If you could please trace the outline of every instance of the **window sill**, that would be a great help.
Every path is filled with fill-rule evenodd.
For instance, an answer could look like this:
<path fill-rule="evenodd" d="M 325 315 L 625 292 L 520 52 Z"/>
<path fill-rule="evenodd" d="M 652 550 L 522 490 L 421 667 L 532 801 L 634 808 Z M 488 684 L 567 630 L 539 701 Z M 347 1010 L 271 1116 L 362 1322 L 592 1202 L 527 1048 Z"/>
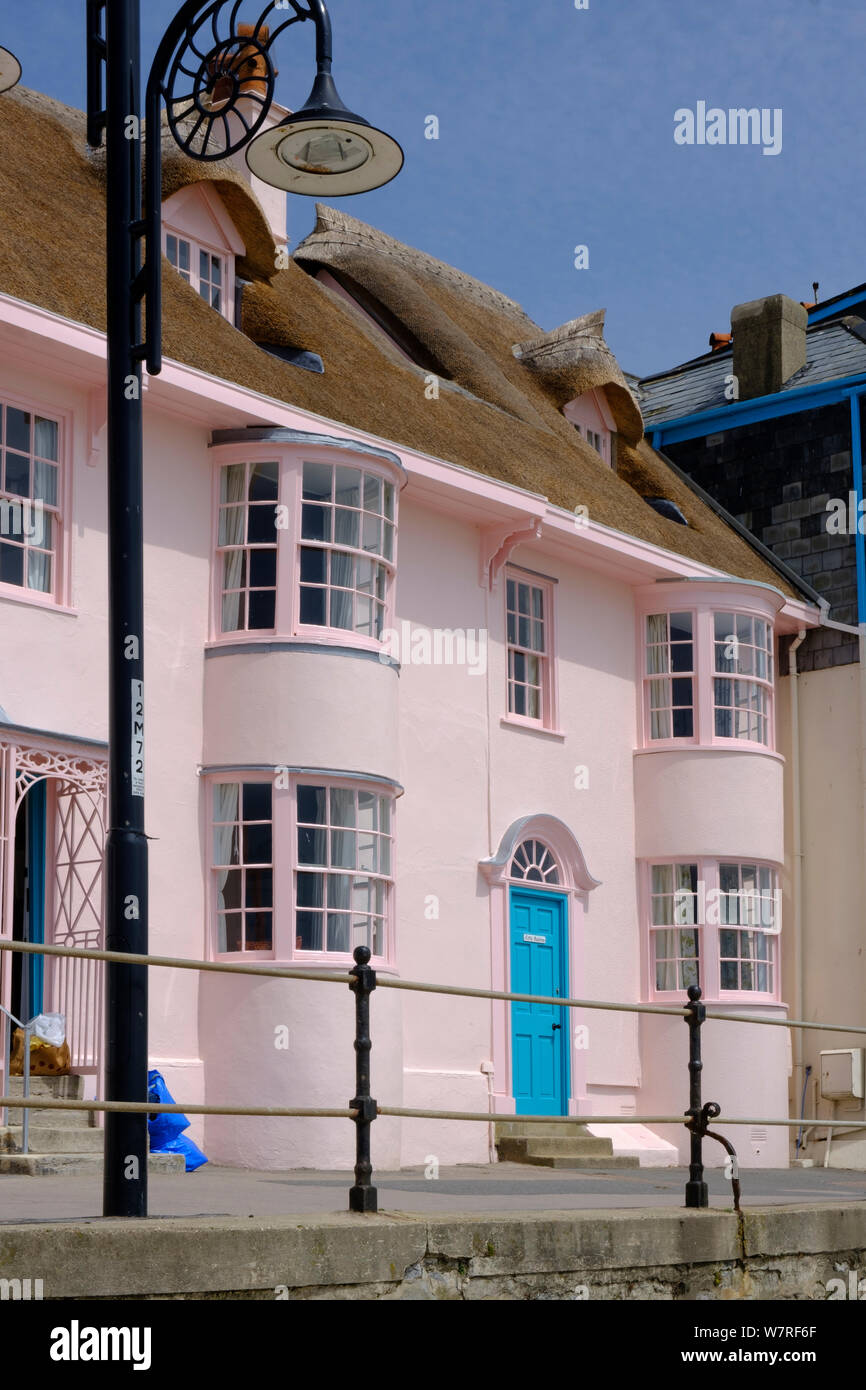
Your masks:
<path fill-rule="evenodd" d="M 509 727 L 543 736 L 559 742 L 565 742 L 566 735 L 564 731 L 556 729 L 551 729 L 538 722 L 511 715 L 501 716 L 500 723 L 501 727 Z"/>
<path fill-rule="evenodd" d="M 789 1005 L 775 997 L 756 993 L 727 991 L 723 994 L 714 996 L 702 995 L 700 1003 L 714 1009 L 720 1006 L 726 1006 L 738 1012 L 749 1006 L 764 1009 L 773 1009 L 786 1013 Z M 649 1005 L 673 1006 L 687 1008 L 688 1002 L 685 989 L 681 991 L 662 992 L 658 990 L 642 1001 Z"/>
<path fill-rule="evenodd" d="M 16 586 L 0 585 L 0 600 L 7 601 L 23 606 L 30 607 L 67 616 L 79 617 L 79 609 L 56 602 L 51 597 L 39 597 L 33 591 L 19 590 Z"/>
<path fill-rule="evenodd" d="M 336 975 L 348 974 L 355 966 L 354 958 L 348 955 L 341 959 L 332 955 L 323 955 L 313 952 L 298 952 L 293 956 L 275 955 L 273 951 L 267 952 L 248 951 L 231 953 L 213 953 L 211 959 L 216 963 L 239 964 L 261 964 L 268 967 L 301 970 L 310 969 Z M 396 977 L 398 973 L 396 966 L 385 958 L 372 957 L 369 964 L 376 972 Z"/>
<path fill-rule="evenodd" d="M 339 640 L 331 635 L 326 639 L 314 632 L 310 635 L 285 636 L 269 630 L 262 630 L 257 633 L 245 633 L 241 635 L 226 635 L 210 640 L 203 645 L 207 656 L 218 656 L 249 651 L 255 653 L 289 651 L 330 653 L 372 660 L 399 672 L 401 664 L 390 656 L 382 645 Z"/>
<path fill-rule="evenodd" d="M 314 644 L 324 646 L 350 647 L 375 653 L 384 652 L 384 645 L 380 642 L 366 638 L 355 638 L 351 632 L 309 627 L 295 632 L 280 632 L 275 629 L 259 629 L 233 633 L 224 633 L 214 636 L 206 643 L 206 647 L 240 646 L 261 643 L 275 643 Z"/>

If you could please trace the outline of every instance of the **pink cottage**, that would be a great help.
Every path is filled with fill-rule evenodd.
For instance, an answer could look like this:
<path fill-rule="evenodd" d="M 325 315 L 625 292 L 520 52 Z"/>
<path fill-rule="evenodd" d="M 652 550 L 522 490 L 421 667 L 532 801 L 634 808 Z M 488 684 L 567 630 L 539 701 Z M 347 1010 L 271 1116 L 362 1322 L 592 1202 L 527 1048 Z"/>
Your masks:
<path fill-rule="evenodd" d="M 506 295 L 329 207 L 288 260 L 284 202 L 229 161 L 202 169 L 165 146 L 166 368 L 146 393 L 147 786 L 151 863 L 151 951 L 167 956 L 300 964 L 345 974 L 355 945 L 368 944 L 380 975 L 617 1001 L 679 1003 L 694 982 L 715 1008 L 786 1015 L 785 698 L 775 662 L 779 638 L 820 621 L 803 596 L 645 442 L 637 400 L 603 339 L 603 314 L 586 315 L 544 335 Z M 4 96 L 0 157 L 0 922 L 3 936 L 93 946 L 101 942 L 106 753 L 106 505 L 102 165 L 86 148 L 83 116 L 31 92 Z M 545 1010 L 383 990 L 374 995 L 374 1093 L 384 1105 L 563 1116 L 681 1114 L 687 1092 L 685 1031 L 679 1018 L 598 1011 L 560 1021 Z M 343 985 L 152 970 L 149 1055 L 181 1102 L 343 1107 L 354 1088 L 351 997 Z M 705 1030 L 705 1091 L 730 1117 L 788 1115 L 788 1032 L 738 1023 Z M 354 1135 L 346 1121 L 212 1118 L 194 1128 L 211 1160 L 263 1168 L 350 1166 Z M 2 1002 L 22 1017 L 44 1008 L 65 1012 L 74 1069 L 96 1095 L 103 1058 L 100 967 L 52 961 L 25 973 L 2 957 Z M 374 1128 L 376 1166 L 487 1161 L 485 1125 L 381 1118 Z M 635 1124 L 598 1129 L 617 1152 L 659 1165 L 686 1158 L 685 1131 Z M 786 1129 L 730 1130 L 745 1166 L 788 1163 Z"/>

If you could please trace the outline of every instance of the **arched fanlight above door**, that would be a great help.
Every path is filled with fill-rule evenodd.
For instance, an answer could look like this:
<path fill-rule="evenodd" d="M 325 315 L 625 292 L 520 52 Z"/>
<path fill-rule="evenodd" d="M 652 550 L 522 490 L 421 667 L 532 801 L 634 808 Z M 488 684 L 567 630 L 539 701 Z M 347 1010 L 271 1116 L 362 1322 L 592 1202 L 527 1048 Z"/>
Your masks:
<path fill-rule="evenodd" d="M 511 860 L 509 875 L 511 879 L 529 883 L 543 883 L 549 886 L 558 886 L 561 881 L 559 866 L 552 852 L 543 841 L 531 837 L 520 842 Z"/>
<path fill-rule="evenodd" d="M 542 887 L 587 892 L 601 886 L 588 869 L 582 849 L 570 828 L 558 818 L 543 813 L 520 818 L 507 829 L 495 854 L 480 862 L 479 868 L 490 885 L 517 881 Z"/>

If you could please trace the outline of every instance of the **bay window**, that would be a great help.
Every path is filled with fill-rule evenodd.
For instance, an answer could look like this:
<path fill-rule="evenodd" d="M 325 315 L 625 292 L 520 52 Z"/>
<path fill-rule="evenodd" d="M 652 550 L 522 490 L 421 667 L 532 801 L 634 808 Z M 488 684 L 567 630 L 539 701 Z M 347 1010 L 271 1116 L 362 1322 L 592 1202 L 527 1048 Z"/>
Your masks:
<path fill-rule="evenodd" d="M 392 622 L 396 572 L 398 467 L 361 462 L 356 466 L 327 457 L 337 451 L 260 448 L 219 448 L 215 499 L 212 639 L 216 641 L 239 640 L 265 634 L 273 637 L 379 649 Z M 290 431 L 273 431 L 275 442 Z M 242 432 L 231 431 L 232 442 Z"/>
<path fill-rule="evenodd" d="M 778 994 L 778 936 L 780 929 L 780 895 L 776 868 L 767 864 L 697 858 L 690 861 L 655 863 L 646 865 L 648 965 L 649 992 L 652 996 L 681 994 L 691 985 L 700 985 L 707 1000 L 758 996 L 775 1001 Z"/>
<path fill-rule="evenodd" d="M 723 746 L 741 742 L 771 750 L 774 745 L 774 635 L 772 621 L 758 614 L 716 608 L 705 602 L 688 609 L 645 612 L 642 618 L 643 681 L 642 721 L 645 748 L 667 743 L 687 742 L 703 746 Z"/>
<path fill-rule="evenodd" d="M 282 778 L 252 774 L 234 779 L 214 778 L 209 789 L 212 842 L 211 859 L 214 951 L 218 955 L 242 955 L 259 951 L 275 959 L 350 959 L 356 946 L 366 945 L 380 961 L 393 956 L 393 793 L 371 783 L 350 784 L 298 773 L 286 787 Z"/>

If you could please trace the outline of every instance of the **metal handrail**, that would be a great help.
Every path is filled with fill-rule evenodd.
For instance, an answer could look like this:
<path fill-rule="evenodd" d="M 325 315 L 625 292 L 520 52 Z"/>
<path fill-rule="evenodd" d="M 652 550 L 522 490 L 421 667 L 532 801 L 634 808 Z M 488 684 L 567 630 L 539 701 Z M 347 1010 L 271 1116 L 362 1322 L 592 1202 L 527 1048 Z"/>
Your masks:
<path fill-rule="evenodd" d="M 31 1027 L 20 1020 L 0 1003 L 0 1014 L 4 1015 L 4 1046 L 3 1050 L 4 1064 L 4 1089 L 9 1091 L 10 1044 L 10 1023 L 24 1030 L 23 1098 L 26 1103 L 30 1097 L 30 1051 Z M 22 1143 L 20 1152 L 26 1155 L 29 1151 L 29 1137 L 30 1107 L 26 1104 L 22 1109 Z M 4 1125 L 8 1125 L 10 1107 L 0 1102 Z"/>
<path fill-rule="evenodd" d="M 36 1096 L 26 1102 L 29 1107 L 56 1111 L 204 1115 L 274 1118 L 325 1118 L 356 1119 L 360 1112 L 354 1107 L 246 1107 L 183 1103 L 119 1102 L 95 1100 L 54 1100 Z M 580 1116 L 520 1115 L 518 1121 L 535 1124 L 561 1124 L 565 1122 L 585 1127 L 596 1125 L 675 1124 L 690 1128 L 689 1117 L 684 1115 L 621 1115 L 609 1116 L 592 1114 Z M 390 1106 L 374 1101 L 377 1116 L 408 1118 L 425 1118 L 490 1123 L 491 1119 L 507 1122 L 514 1118 L 507 1115 L 491 1116 L 490 1112 L 438 1110 Z M 798 1118 L 725 1117 L 725 1125 L 753 1126 L 760 1125 L 795 1128 L 802 1122 Z M 833 1128 L 866 1129 L 863 1120 L 841 1121 L 833 1121 Z M 811 1117 L 806 1120 L 806 1125 L 824 1127 L 831 1122 Z M 7 1102 L 17 1107 L 26 1103 L 16 1098 L 0 1096 L 0 1104 Z"/>
<path fill-rule="evenodd" d="M 556 997 L 401 980 L 386 976 L 379 980 L 370 965 L 371 951 L 365 946 L 354 950 L 354 966 L 348 973 L 307 970 L 289 966 L 208 961 L 0 940 L 0 951 L 219 973 L 308 980 L 347 984 L 355 997 L 356 1094 L 346 1110 L 335 1110 L 162 1105 L 140 1102 L 50 1102 L 43 1108 L 131 1113 L 176 1113 L 351 1118 L 356 1126 L 355 1184 L 350 1191 L 350 1211 L 376 1212 L 377 1192 L 372 1184 L 371 1123 L 381 1115 L 491 1122 L 491 1112 L 432 1111 L 382 1106 L 371 1096 L 369 1062 L 371 1047 L 369 1020 L 370 995 L 378 987 L 502 1001 L 540 1003 L 555 1007 L 664 1015 L 683 1018 L 689 1028 L 690 1105 L 684 1116 L 566 1116 L 577 1124 L 684 1124 L 690 1133 L 691 1153 L 685 1206 L 699 1208 L 708 1206 L 708 1190 L 704 1178 L 702 1143 L 706 1136 L 719 1142 L 728 1154 L 735 1209 L 739 1211 L 740 1188 L 737 1154 L 729 1140 L 708 1127 L 721 1114 L 721 1107 L 715 1102 L 701 1103 L 701 1029 L 707 1018 L 761 1025 L 866 1035 L 866 1026 L 766 1017 L 708 1009 L 701 1001 L 701 989 L 694 985 L 687 988 L 688 1004 L 682 1007 Z M 820 1120 L 799 1119 L 725 1119 L 724 1124 L 790 1126 L 821 1124 Z M 521 1116 L 522 1121 L 561 1123 L 561 1116 Z M 862 1128 L 862 1121 L 836 1121 L 839 1129 Z M 36 1103 L 25 1099 L 24 1116 Z"/>

